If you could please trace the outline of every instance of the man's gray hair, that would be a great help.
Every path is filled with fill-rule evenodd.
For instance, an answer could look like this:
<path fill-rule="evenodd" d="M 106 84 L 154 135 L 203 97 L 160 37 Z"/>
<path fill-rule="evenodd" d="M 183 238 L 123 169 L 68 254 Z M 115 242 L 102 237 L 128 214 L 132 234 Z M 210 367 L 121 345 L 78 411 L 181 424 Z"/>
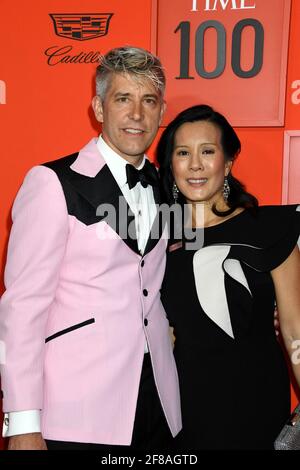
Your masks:
<path fill-rule="evenodd" d="M 101 59 L 96 71 L 96 92 L 103 102 L 108 89 L 112 74 L 119 73 L 123 73 L 128 74 L 139 79 L 145 79 L 150 81 L 156 89 L 161 97 L 163 98 L 165 87 L 165 75 L 160 60 L 150 52 L 142 48 L 130 46 L 125 46 L 123 47 L 115 48 L 107 52 Z"/>

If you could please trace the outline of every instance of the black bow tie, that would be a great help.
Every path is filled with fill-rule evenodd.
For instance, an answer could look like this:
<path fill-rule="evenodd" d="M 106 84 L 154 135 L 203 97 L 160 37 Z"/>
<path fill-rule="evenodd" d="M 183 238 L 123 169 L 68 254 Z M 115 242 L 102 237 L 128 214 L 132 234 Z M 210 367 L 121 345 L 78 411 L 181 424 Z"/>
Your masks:
<path fill-rule="evenodd" d="M 126 170 L 127 182 L 130 190 L 140 181 L 142 186 L 146 188 L 148 184 L 152 186 L 158 186 L 158 176 L 157 171 L 154 165 L 150 161 L 146 159 L 144 166 L 141 170 L 137 170 L 133 165 L 129 164 L 126 165 Z"/>

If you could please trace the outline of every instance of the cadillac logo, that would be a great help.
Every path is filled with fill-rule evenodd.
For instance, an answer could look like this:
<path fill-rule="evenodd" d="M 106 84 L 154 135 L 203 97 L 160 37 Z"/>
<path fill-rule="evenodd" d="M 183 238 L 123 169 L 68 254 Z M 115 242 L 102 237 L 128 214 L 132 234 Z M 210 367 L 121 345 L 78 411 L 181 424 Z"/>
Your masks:
<path fill-rule="evenodd" d="M 81 41 L 87 40 L 106 35 L 108 31 L 110 20 L 113 15 L 112 13 L 72 13 L 50 14 L 54 24 L 55 29 L 55 33 L 59 36 Z"/>

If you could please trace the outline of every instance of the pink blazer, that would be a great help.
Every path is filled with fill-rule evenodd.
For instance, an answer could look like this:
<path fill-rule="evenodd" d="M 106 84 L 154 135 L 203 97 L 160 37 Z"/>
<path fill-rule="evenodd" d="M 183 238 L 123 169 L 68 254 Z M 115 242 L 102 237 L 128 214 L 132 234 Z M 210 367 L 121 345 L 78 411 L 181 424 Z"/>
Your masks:
<path fill-rule="evenodd" d="M 42 409 L 42 434 L 47 439 L 121 445 L 129 445 L 131 441 L 146 335 L 152 360 L 155 378 L 163 409 L 173 436 L 181 430 L 181 421 L 178 379 L 172 351 L 167 318 L 160 300 L 160 289 L 165 267 L 166 237 L 162 236 L 157 240 L 149 240 L 143 257 L 138 253 L 136 240 L 121 238 L 121 227 L 112 227 L 102 215 L 96 215 L 96 210 L 100 203 L 112 203 L 118 209 L 118 201 L 122 194 L 93 139 L 79 153 L 30 169 L 12 207 L 13 224 L 10 237 L 5 275 L 6 290 L 1 299 L 0 308 L 0 339 L 4 348 L 1 369 L 4 412 L 37 409 Z"/>

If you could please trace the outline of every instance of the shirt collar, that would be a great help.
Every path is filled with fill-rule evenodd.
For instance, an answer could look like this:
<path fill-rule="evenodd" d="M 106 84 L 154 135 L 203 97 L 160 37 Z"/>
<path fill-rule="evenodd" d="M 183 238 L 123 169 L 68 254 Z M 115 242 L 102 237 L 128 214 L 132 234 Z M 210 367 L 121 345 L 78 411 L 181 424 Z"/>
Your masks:
<path fill-rule="evenodd" d="M 123 187 L 127 182 L 126 170 L 126 166 L 128 162 L 114 151 L 103 139 L 102 135 L 100 135 L 97 144 L 98 149 L 103 157 L 119 187 Z M 146 159 L 145 154 L 140 165 L 137 169 L 141 169 L 144 165 Z"/>

